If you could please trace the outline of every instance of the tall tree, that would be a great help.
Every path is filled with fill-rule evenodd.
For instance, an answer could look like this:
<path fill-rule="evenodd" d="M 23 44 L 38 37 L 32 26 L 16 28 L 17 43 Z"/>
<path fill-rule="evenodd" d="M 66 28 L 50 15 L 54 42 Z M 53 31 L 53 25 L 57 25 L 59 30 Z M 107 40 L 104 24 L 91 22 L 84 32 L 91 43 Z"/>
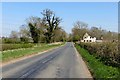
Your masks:
<path fill-rule="evenodd" d="M 30 17 L 28 20 L 28 24 L 29 30 L 31 34 L 31 36 L 33 40 L 34 43 L 38 43 L 39 41 L 40 35 L 40 31 L 41 29 L 40 28 L 41 24 L 40 26 L 41 22 L 41 19 L 38 17 Z"/>
<path fill-rule="evenodd" d="M 39 38 L 37 29 L 35 28 L 36 24 L 33 25 L 32 23 L 27 24 L 29 25 L 32 38 L 33 38 L 34 43 L 38 43 L 38 38 Z"/>
<path fill-rule="evenodd" d="M 43 35 L 46 31 L 46 24 L 45 26 L 46 22 L 44 20 L 38 17 L 31 17 L 27 19 L 29 30 L 30 34 L 31 32 L 31 36 L 32 38 L 34 43 L 42 42 L 39 40 L 43 40 L 40 38 L 43 38 Z"/>
<path fill-rule="evenodd" d="M 45 34 L 47 43 L 50 43 L 51 41 L 51 39 L 54 35 L 54 30 L 56 30 L 61 21 L 62 20 L 58 17 L 56 17 L 54 12 L 49 9 L 44 9 L 46 10 L 42 10 L 44 11 L 40 13 L 43 15 L 43 20 L 46 24 L 45 23 L 46 29 L 46 30 Z"/>

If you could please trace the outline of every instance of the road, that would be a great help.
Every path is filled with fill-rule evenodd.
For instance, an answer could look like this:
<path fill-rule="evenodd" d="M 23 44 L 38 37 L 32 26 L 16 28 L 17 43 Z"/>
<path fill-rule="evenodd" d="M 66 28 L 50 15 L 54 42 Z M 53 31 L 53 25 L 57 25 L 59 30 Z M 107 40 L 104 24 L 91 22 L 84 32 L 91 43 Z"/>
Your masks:
<path fill-rule="evenodd" d="M 81 57 L 76 51 L 74 46 L 72 42 L 67 42 L 65 45 L 51 51 L 35 56 L 22 60 L 21 60 L 17 62 L 6 65 L 2 67 L 2 77 L 5 78 L 90 78 L 92 77 L 89 71 Z"/>

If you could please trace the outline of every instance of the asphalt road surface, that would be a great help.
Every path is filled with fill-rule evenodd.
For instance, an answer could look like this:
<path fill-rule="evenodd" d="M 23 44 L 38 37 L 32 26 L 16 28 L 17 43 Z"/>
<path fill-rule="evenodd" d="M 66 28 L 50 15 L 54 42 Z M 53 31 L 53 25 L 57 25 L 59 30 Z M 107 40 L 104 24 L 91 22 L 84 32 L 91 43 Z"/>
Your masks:
<path fill-rule="evenodd" d="M 2 67 L 2 77 L 5 78 L 90 78 L 92 77 L 89 71 L 81 57 L 76 51 L 74 46 L 72 42 L 67 42 L 65 45 L 51 51 L 35 56 L 22 60 L 18 61 L 14 63 L 9 64 Z"/>

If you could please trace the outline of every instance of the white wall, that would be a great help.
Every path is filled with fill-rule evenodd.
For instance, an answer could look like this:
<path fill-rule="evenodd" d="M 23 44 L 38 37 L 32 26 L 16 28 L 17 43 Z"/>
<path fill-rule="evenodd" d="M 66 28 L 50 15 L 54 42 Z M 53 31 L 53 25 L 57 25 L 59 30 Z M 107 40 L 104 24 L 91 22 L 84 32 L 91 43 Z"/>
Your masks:
<path fill-rule="evenodd" d="M 85 39 L 85 42 L 89 41 L 90 42 L 96 42 L 96 38 L 95 37 L 93 38 L 89 36 L 88 37 L 82 40 L 80 41 L 83 42 L 84 42 Z"/>

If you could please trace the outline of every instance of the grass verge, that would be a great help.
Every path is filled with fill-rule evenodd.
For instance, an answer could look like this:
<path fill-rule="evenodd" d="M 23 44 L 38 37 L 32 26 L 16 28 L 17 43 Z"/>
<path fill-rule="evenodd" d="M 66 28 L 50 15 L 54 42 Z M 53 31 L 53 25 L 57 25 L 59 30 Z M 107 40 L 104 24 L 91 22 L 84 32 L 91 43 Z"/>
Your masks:
<path fill-rule="evenodd" d="M 77 44 L 75 44 L 75 46 L 78 51 L 86 62 L 88 66 L 88 67 L 90 70 L 93 76 L 93 78 L 95 78 L 97 80 L 101 79 L 100 78 L 104 79 L 108 78 L 112 78 L 114 80 L 115 78 L 115 80 L 120 78 L 119 75 L 120 77 L 120 72 L 119 74 L 120 69 L 115 67 L 109 66 L 106 65 L 99 61 L 101 60 L 97 59 L 92 55 L 90 55 L 88 51 L 82 48 Z"/>
<path fill-rule="evenodd" d="M 11 60 L 25 56 L 38 53 L 39 52 L 40 52 L 53 48 L 63 45 L 64 43 L 60 44 L 56 44 L 50 45 L 45 44 L 43 45 L 44 44 L 40 45 L 36 46 L 37 47 L 27 48 L 15 50 L 12 50 L 4 52 L 2 52 L 2 60 L 3 64 L 5 62 L 7 62 Z"/>

